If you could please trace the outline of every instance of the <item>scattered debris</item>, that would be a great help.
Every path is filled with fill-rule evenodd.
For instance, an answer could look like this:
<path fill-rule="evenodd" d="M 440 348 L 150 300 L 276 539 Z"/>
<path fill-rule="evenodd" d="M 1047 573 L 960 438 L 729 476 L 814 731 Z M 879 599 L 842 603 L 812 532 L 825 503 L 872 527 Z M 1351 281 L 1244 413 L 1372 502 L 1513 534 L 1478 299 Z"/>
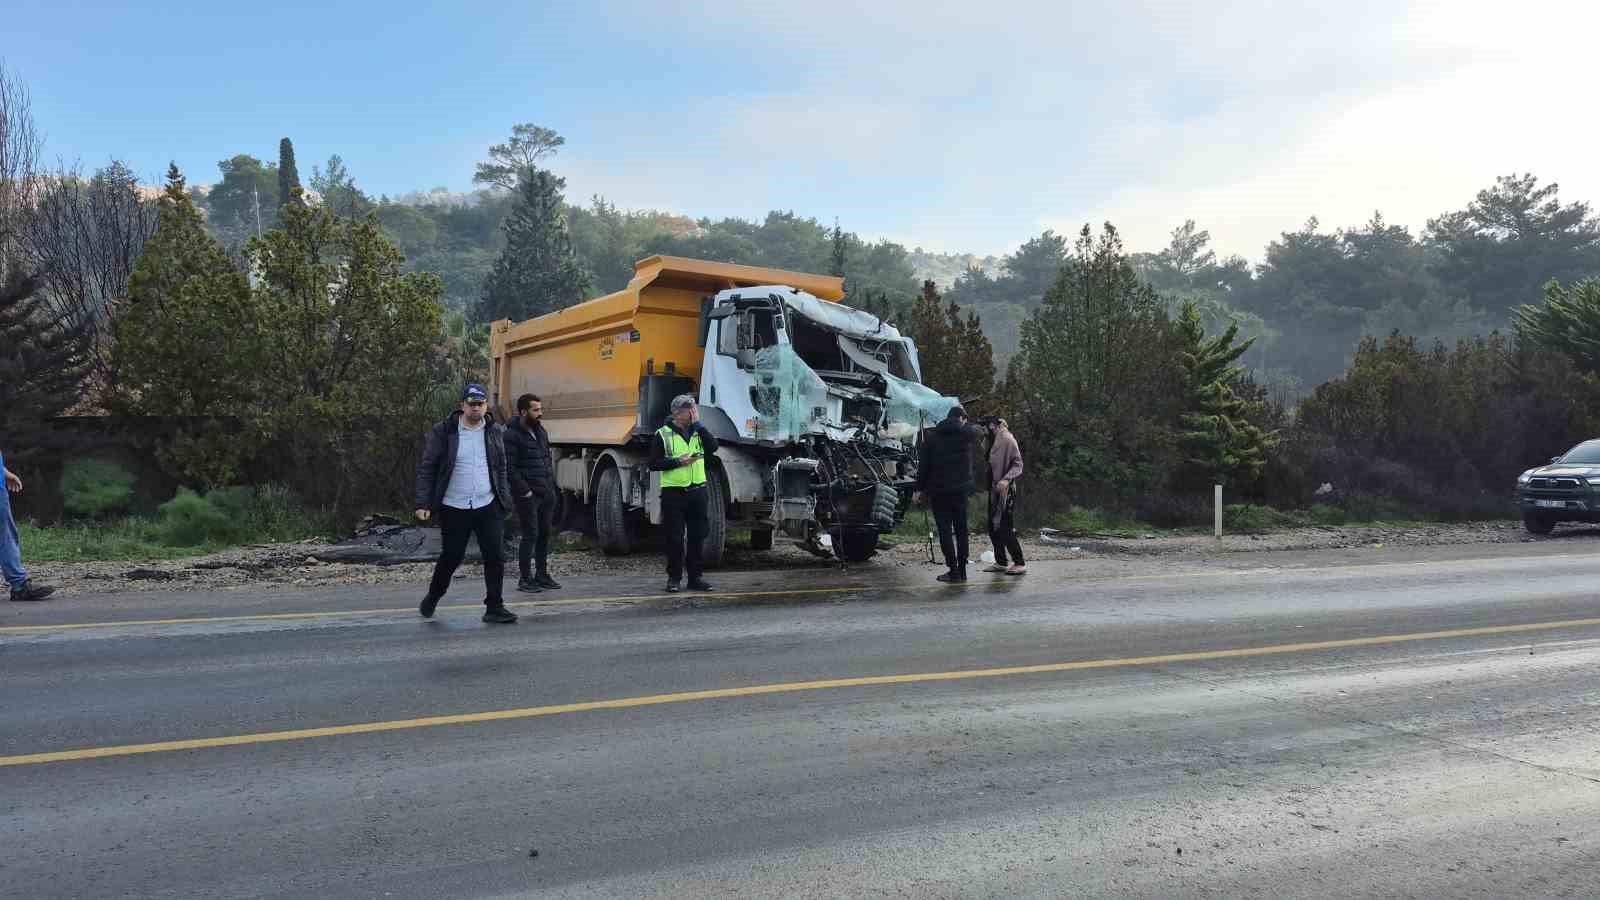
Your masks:
<path fill-rule="evenodd" d="M 130 580 L 141 580 L 164 581 L 172 580 L 177 577 L 175 573 L 169 570 L 146 568 L 135 568 L 124 573 L 124 577 Z"/>

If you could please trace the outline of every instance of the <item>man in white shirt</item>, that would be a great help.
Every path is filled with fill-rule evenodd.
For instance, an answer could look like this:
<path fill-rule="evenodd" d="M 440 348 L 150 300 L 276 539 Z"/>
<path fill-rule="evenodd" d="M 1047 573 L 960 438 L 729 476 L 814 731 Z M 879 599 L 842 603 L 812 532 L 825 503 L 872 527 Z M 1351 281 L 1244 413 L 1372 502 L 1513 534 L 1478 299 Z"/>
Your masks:
<path fill-rule="evenodd" d="M 505 510 L 512 508 L 512 495 L 508 478 L 504 430 L 487 411 L 487 393 L 481 385 L 469 383 L 463 392 L 461 408 L 432 429 L 417 473 L 415 495 L 417 520 L 427 522 L 437 514 L 442 533 L 443 548 L 419 611 L 424 618 L 431 618 L 464 556 L 468 539 L 475 535 L 483 557 L 486 588 L 484 623 L 514 624 L 518 617 L 505 608 L 503 598 L 504 562 L 503 531 Z"/>

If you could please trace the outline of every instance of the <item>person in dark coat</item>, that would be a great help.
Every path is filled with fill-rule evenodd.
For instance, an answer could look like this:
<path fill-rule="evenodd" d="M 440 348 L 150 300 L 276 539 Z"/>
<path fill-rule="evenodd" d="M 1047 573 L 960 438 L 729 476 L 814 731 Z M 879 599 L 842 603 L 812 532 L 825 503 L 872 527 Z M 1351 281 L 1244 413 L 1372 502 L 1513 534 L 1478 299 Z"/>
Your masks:
<path fill-rule="evenodd" d="M 552 470 L 552 457 L 548 435 L 542 423 L 542 400 L 530 392 L 517 398 L 518 416 L 505 431 L 508 468 L 520 533 L 518 555 L 520 576 L 517 586 L 518 591 L 535 592 L 560 589 L 560 585 L 548 573 L 548 554 L 557 499 Z"/>
<path fill-rule="evenodd" d="M 949 571 L 937 577 L 940 582 L 957 583 L 966 581 L 969 546 L 968 515 L 968 496 L 974 487 L 972 446 L 980 430 L 969 424 L 965 410 L 956 405 L 936 427 L 924 433 L 919 456 L 917 490 L 929 502 L 936 520 L 941 548 Z"/>
<path fill-rule="evenodd" d="M 437 515 L 443 536 L 443 547 L 426 594 L 418 609 L 423 618 L 431 618 L 464 556 L 468 539 L 475 534 L 483 557 L 486 589 L 484 623 L 514 624 L 518 617 L 505 608 L 503 598 L 504 555 L 503 540 L 503 512 L 514 503 L 508 473 L 505 431 L 487 411 L 487 393 L 480 384 L 468 384 L 464 390 L 460 409 L 432 429 L 415 478 L 415 516 L 424 523 Z"/>

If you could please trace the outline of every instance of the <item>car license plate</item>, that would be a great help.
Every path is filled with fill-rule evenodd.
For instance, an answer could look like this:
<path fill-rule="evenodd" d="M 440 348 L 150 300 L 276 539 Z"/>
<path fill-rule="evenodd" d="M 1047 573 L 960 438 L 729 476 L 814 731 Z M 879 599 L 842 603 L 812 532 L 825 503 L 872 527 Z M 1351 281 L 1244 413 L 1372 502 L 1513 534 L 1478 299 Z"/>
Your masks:
<path fill-rule="evenodd" d="M 1542 508 L 1565 508 L 1565 501 L 1557 500 L 1545 500 L 1541 499 L 1535 501 L 1535 506 Z"/>

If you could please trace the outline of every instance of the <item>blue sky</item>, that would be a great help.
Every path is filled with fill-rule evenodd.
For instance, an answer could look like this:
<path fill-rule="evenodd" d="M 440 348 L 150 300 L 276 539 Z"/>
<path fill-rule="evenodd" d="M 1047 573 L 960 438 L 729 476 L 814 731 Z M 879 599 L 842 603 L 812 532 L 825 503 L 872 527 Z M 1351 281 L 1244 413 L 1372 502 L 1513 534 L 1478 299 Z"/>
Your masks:
<path fill-rule="evenodd" d="M 1600 2 L 1375 2 L 1311 3 L 1017 2 L 991 5 L 899 0 L 765 4 L 661 2 L 395 4 L 391 2 L 274 5 L 53 3 L 9 0 L 0 60 L 29 87 L 49 156 L 96 166 L 116 156 L 154 180 L 173 159 L 199 184 L 216 179 L 216 161 L 243 152 L 274 160 L 279 137 L 293 139 L 302 176 L 335 152 L 370 193 L 469 187 L 473 164 L 518 121 L 556 128 L 568 141 L 553 165 L 577 201 L 598 193 L 626 208 L 658 208 L 714 217 L 790 209 L 869 235 L 943 251 L 1004 252 L 1048 227 L 1072 232 L 1085 222 L 1114 221 L 1134 249 L 1154 249 L 1187 217 L 1213 232 L 1217 250 L 1257 258 L 1267 240 L 1315 215 L 1327 226 L 1358 225 L 1374 211 L 1419 230 L 1429 216 L 1462 206 L 1497 175 L 1526 170 L 1562 184 L 1564 198 L 1600 202 L 1588 43 L 1600 27 Z"/>

